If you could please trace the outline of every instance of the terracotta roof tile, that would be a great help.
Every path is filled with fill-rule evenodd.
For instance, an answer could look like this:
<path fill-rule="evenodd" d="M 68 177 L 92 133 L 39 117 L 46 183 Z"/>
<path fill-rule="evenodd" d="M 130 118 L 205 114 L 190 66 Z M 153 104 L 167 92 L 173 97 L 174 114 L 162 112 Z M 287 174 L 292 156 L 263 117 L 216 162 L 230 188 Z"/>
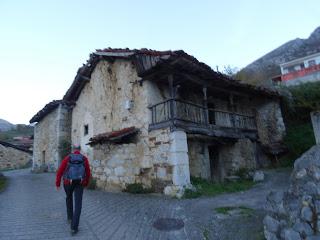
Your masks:
<path fill-rule="evenodd" d="M 129 127 L 120 130 L 103 133 L 96 135 L 89 139 L 90 142 L 87 144 L 91 145 L 107 142 L 113 142 L 119 140 L 137 133 L 140 130 L 135 127 Z"/>

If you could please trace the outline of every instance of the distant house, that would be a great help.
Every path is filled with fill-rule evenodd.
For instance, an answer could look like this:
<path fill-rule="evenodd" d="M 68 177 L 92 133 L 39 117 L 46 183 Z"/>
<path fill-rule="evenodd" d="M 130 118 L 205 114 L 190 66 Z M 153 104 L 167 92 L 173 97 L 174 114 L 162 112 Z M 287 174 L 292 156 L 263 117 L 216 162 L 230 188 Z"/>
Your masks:
<path fill-rule="evenodd" d="M 297 85 L 302 83 L 320 81 L 320 51 L 319 53 L 313 54 L 287 62 L 280 64 L 281 74 L 280 76 L 276 76 L 272 79 L 274 83 L 279 84 L 283 84 L 287 86 Z"/>
<path fill-rule="evenodd" d="M 285 131 L 279 104 L 280 98 L 276 92 L 241 83 L 213 70 L 208 66 L 183 51 L 155 51 L 146 49 L 136 50 L 109 48 L 92 53 L 87 63 L 79 69 L 74 81 L 62 100 L 57 100 L 48 104 L 29 121 L 36 122 L 34 136 L 33 170 L 44 169 L 55 171 L 65 153 L 66 143 L 80 144 L 84 154 L 88 155 L 93 174 L 99 188 L 109 190 L 122 190 L 127 184 L 139 183 L 170 195 L 180 195 L 185 187 L 190 187 L 190 175 L 210 180 L 221 180 L 233 174 L 242 168 L 255 169 L 268 164 L 267 153 L 262 149 L 269 149 L 271 153 L 274 145 L 281 142 Z"/>
<path fill-rule="evenodd" d="M 18 137 L 13 137 L 13 142 L 15 146 L 16 144 L 16 146 L 30 150 L 32 150 L 33 146 L 33 136 L 16 136 Z"/>

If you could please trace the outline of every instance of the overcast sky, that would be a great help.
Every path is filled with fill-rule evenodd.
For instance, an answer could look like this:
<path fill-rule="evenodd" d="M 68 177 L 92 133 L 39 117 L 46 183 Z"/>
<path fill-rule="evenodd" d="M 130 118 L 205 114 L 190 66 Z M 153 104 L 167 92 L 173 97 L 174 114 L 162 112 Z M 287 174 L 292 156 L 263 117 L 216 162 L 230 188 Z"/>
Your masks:
<path fill-rule="evenodd" d="M 117 48 L 149 48 L 159 50 L 183 50 L 215 69 L 217 65 L 221 70 L 225 65 L 241 68 L 293 38 L 307 38 L 316 27 L 320 26 L 320 0 L 297 1 L 271 0 L 213 0 L 209 1 L 181 0 L 129 0 L 98 1 L 92 0 L 54 0 L 50 1 L 16 0 L 0 0 L 0 100 L 0 117 L 13 123 L 28 123 L 32 116 L 49 102 L 55 99 L 61 99 L 75 77 L 77 70 L 88 58 L 89 54 L 97 49 L 110 47 Z"/>

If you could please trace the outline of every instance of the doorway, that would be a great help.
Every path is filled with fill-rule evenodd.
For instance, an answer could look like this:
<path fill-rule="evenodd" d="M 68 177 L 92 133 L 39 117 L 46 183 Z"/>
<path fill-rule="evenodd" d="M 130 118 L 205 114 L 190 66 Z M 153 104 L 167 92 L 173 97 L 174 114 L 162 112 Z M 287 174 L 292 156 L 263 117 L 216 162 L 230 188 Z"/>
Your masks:
<path fill-rule="evenodd" d="M 215 113 L 214 111 L 215 107 L 214 103 L 208 103 L 208 116 L 209 124 L 214 124 L 212 125 L 216 124 Z"/>

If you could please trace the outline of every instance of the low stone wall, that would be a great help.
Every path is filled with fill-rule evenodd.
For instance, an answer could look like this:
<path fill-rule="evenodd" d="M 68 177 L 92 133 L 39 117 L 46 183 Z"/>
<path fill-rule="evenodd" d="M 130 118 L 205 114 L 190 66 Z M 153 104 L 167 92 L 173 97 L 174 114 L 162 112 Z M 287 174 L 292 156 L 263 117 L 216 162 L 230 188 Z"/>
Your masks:
<path fill-rule="evenodd" d="M 32 155 L 31 154 L 14 148 L 8 147 L 6 147 L 0 144 L 0 170 L 9 169 L 18 169 L 22 167 L 24 167 L 29 163 L 30 163 L 32 159 Z"/>
<path fill-rule="evenodd" d="M 152 131 L 146 136 L 139 136 L 139 141 L 134 143 L 122 144 L 103 144 L 94 146 L 93 150 L 94 156 L 94 160 L 90 161 L 93 176 L 97 181 L 97 187 L 101 189 L 117 191 L 125 188 L 127 184 L 137 183 L 141 183 L 146 187 L 153 187 L 158 191 L 162 191 L 164 187 L 172 182 L 172 174 L 173 168 L 169 161 L 170 139 L 169 140 L 170 129 L 161 129 Z"/>
<path fill-rule="evenodd" d="M 95 145 L 93 149 L 94 156 L 94 160 L 90 161 L 92 172 L 92 176 L 96 179 L 97 187 L 101 189 L 116 191 L 125 189 L 127 184 L 137 183 L 141 183 L 146 187 L 151 187 L 158 192 L 163 192 L 167 195 L 176 196 L 182 196 L 185 186 L 190 186 L 190 175 L 189 168 L 188 151 L 186 134 L 181 131 L 172 132 L 168 129 L 161 129 L 150 132 L 147 136 L 139 135 L 136 142 L 121 144 L 103 144 Z"/>
<path fill-rule="evenodd" d="M 268 197 L 267 208 L 271 213 L 264 218 L 264 232 L 267 240 L 286 239 L 320 239 L 320 235 L 319 231 L 320 227 L 320 145 L 316 145 L 311 148 L 298 159 L 296 161 L 294 165 L 294 169 L 291 176 L 291 180 L 289 190 L 284 193 L 278 192 L 271 192 Z"/>

